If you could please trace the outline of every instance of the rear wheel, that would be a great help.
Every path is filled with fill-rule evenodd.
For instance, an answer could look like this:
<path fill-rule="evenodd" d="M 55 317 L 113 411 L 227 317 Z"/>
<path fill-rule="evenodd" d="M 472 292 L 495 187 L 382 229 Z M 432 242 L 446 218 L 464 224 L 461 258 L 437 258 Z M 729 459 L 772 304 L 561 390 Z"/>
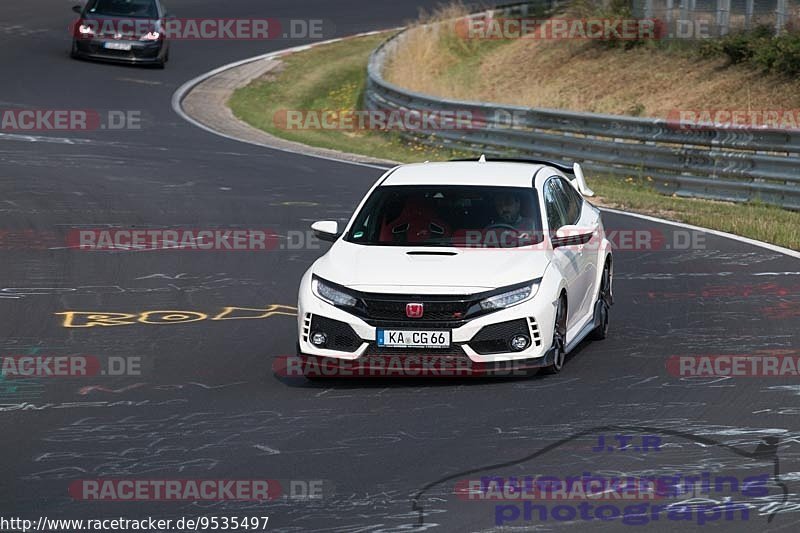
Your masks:
<path fill-rule="evenodd" d="M 601 279 L 601 284 L 595 311 L 595 320 L 597 324 L 596 328 L 591 332 L 591 339 L 596 340 L 602 340 L 607 337 L 609 324 L 609 309 L 611 304 L 612 292 L 612 273 L 610 264 L 606 262 Z"/>
<path fill-rule="evenodd" d="M 566 356 L 566 322 L 567 302 L 566 298 L 563 294 L 559 300 L 556 312 L 553 337 L 551 348 L 553 355 L 551 364 L 543 369 L 546 374 L 556 374 L 560 372 L 565 364 Z"/>

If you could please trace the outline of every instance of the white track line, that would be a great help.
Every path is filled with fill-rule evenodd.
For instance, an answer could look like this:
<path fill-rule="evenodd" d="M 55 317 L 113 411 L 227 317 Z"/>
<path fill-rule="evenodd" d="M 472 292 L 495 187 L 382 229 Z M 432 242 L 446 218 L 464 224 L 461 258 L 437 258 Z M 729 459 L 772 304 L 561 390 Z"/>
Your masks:
<path fill-rule="evenodd" d="M 602 210 L 617 214 L 629 216 L 646 220 L 693 230 L 700 231 L 721 237 L 739 241 L 751 245 L 767 249 L 771 251 L 783 254 L 800 259 L 800 252 L 776 245 L 748 238 L 725 232 L 673 221 L 663 219 L 646 215 L 622 211 L 614 209 L 601 207 Z"/>
<path fill-rule="evenodd" d="M 348 160 L 269 145 L 252 141 L 240 139 L 215 130 L 193 119 L 181 108 L 181 102 L 190 90 L 207 79 L 222 72 L 251 62 L 279 57 L 286 54 L 298 52 L 348 39 L 373 35 L 384 32 L 389 30 L 373 31 L 280 50 L 230 63 L 208 72 L 188 81 L 179 87 L 172 96 L 171 104 L 174 111 L 186 121 L 206 131 L 228 139 L 279 151 L 341 163 L 384 170 L 390 167 Z M 600 208 L 605 211 L 668 225 L 704 232 L 717 236 L 734 240 L 800 259 L 800 252 L 768 243 L 720 231 L 635 213 L 631 213 L 608 208 Z"/>

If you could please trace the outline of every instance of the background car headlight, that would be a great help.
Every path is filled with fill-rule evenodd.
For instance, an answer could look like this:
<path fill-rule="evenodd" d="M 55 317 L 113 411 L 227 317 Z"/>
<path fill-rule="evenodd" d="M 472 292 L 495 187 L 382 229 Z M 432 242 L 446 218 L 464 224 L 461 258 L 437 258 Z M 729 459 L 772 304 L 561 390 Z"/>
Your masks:
<path fill-rule="evenodd" d="M 481 300 L 479 304 L 482 310 L 495 310 L 510 307 L 526 300 L 534 296 L 538 290 L 539 282 L 533 282 L 530 284 Z"/>
<path fill-rule="evenodd" d="M 313 278 L 311 283 L 312 291 L 319 298 L 333 305 L 353 307 L 357 303 L 357 299 L 350 295 L 329 285 L 317 278 Z"/>

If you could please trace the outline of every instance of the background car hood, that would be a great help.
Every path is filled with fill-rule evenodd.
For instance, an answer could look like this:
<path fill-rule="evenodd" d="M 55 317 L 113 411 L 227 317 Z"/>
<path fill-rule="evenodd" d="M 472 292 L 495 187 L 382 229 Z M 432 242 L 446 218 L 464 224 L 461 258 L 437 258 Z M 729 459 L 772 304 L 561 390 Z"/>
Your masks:
<path fill-rule="evenodd" d="M 327 280 L 367 292 L 465 294 L 492 289 L 530 280 L 542 276 L 549 261 L 548 254 L 539 247 L 528 247 L 508 249 L 477 249 L 358 245 L 339 240 L 332 247 L 328 253 L 318 260 L 313 269 L 314 273 Z"/>

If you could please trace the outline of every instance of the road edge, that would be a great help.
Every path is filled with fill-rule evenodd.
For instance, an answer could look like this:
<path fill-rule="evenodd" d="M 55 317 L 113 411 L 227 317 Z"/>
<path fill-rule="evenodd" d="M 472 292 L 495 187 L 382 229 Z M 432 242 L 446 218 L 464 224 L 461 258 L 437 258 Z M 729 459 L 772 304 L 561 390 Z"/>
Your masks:
<path fill-rule="evenodd" d="M 349 39 L 374 35 L 393 29 L 365 32 L 345 37 L 326 40 L 267 53 L 226 64 L 187 81 L 174 92 L 171 99 L 172 110 L 186 121 L 199 128 L 227 139 L 294 154 L 314 157 L 319 159 L 385 170 L 400 163 L 398 162 L 329 149 L 314 147 L 297 142 L 279 138 L 246 123 L 233 116 L 229 108 L 219 109 L 218 102 L 209 102 L 217 113 L 215 120 L 204 120 L 188 111 L 184 107 L 185 100 L 204 85 L 219 81 L 216 97 L 225 100 L 235 90 L 230 86 L 245 84 L 253 79 L 270 71 L 275 65 L 266 64 L 256 69 L 251 68 L 253 63 L 274 62 L 283 56 L 307 50 L 315 47 L 334 43 Z M 240 134 L 234 134 L 237 129 Z"/>

